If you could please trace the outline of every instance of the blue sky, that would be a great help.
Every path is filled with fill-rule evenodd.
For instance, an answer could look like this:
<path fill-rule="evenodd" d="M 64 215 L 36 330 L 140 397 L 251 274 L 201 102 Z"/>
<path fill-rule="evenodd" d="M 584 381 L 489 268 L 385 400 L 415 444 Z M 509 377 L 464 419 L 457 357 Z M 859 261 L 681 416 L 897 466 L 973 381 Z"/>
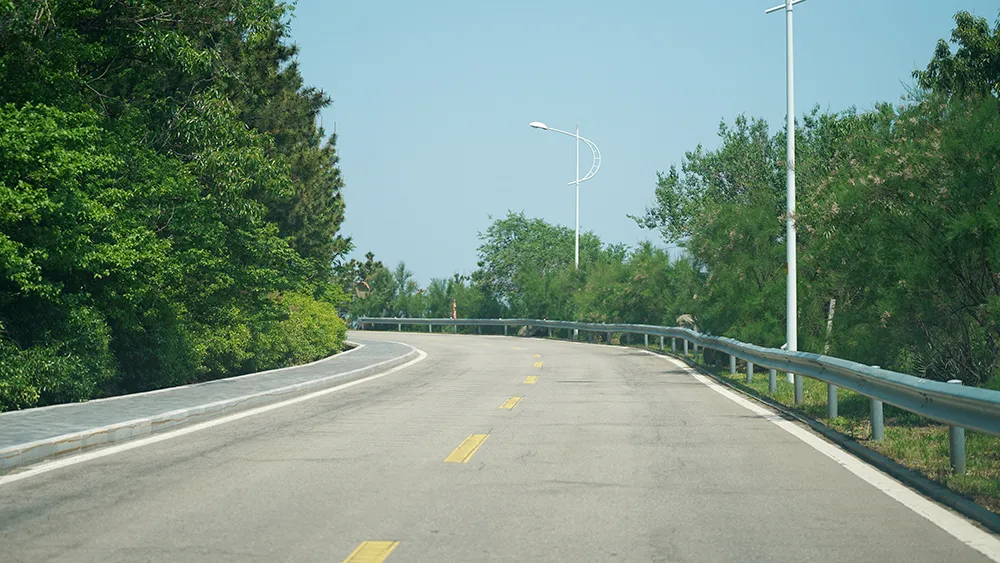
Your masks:
<path fill-rule="evenodd" d="M 422 282 L 476 269 L 477 234 L 510 209 L 572 228 L 574 219 L 574 147 L 572 138 L 527 127 L 532 120 L 570 131 L 579 121 L 581 134 L 599 145 L 604 160 L 598 176 L 581 186 L 581 229 L 593 231 L 606 242 L 661 241 L 657 234 L 639 229 L 626 214 L 640 214 L 652 198 L 657 175 L 699 144 L 715 148 L 718 123 L 743 113 L 768 119 L 773 129 L 781 128 L 785 112 L 785 38 L 783 13 L 762 13 L 780 0 L 653 1 L 509 0 L 505 2 L 368 0 L 362 2 L 298 0 L 291 35 L 301 49 L 300 62 L 306 83 L 324 89 L 335 101 L 322 115 L 328 131 L 336 124 L 347 208 L 342 232 L 354 238 L 357 258 L 370 250 L 390 267 L 403 260 Z M 949 38 L 955 11 L 966 10 L 995 22 L 999 8 L 996 0 L 810 0 L 795 7 L 796 112 L 799 116 L 818 104 L 822 110 L 866 109 L 881 101 L 900 101 L 914 69 L 925 67 L 939 38 Z M 581 175 L 590 168 L 590 152 L 581 144 Z"/>

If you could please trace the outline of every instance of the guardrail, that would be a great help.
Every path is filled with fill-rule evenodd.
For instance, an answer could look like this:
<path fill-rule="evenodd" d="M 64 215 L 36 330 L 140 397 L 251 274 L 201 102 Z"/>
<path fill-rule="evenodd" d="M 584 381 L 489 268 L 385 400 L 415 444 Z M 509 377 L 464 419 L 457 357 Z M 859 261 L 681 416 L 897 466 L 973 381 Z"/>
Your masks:
<path fill-rule="evenodd" d="M 366 325 L 396 325 L 400 331 L 403 325 L 426 325 L 431 333 L 436 326 L 478 326 L 503 327 L 505 335 L 510 327 L 530 327 L 547 328 L 551 337 L 553 329 L 607 334 L 606 342 L 611 342 L 611 333 L 642 334 L 648 347 L 648 336 L 659 336 L 659 348 L 664 351 L 664 338 L 671 338 L 671 349 L 676 353 L 677 339 L 681 339 L 685 357 L 691 342 L 696 354 L 699 347 L 715 350 L 730 355 L 730 373 L 736 373 L 736 358 L 747 361 L 747 380 L 752 381 L 755 366 L 769 368 L 769 386 L 772 392 L 776 389 L 776 371 L 782 371 L 795 376 L 796 404 L 802 403 L 801 375 L 828 383 L 828 415 L 837 417 L 837 388 L 849 389 L 869 398 L 871 402 L 872 439 L 878 441 L 884 439 L 883 402 L 950 426 L 951 461 L 953 470 L 960 474 L 965 473 L 965 428 L 1000 436 L 1000 391 L 961 386 L 961 381 L 939 382 L 832 357 L 806 352 L 792 352 L 744 343 L 730 338 L 705 335 L 686 328 L 627 324 L 603 324 L 537 319 L 431 319 L 409 318 L 358 318 L 362 328 Z"/>

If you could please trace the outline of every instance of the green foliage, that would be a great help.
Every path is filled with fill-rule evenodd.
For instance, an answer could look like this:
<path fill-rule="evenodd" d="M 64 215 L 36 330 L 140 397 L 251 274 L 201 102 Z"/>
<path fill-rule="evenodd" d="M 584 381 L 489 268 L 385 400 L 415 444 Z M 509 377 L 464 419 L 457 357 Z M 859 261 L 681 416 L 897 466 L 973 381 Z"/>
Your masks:
<path fill-rule="evenodd" d="M 951 42 L 958 46 L 954 54 L 946 41 L 942 39 L 937 44 L 933 58 L 924 71 L 915 71 L 913 74 L 922 88 L 941 95 L 976 96 L 990 95 L 1000 97 L 1000 18 L 991 30 L 986 18 L 976 17 L 965 11 L 960 11 L 955 16 L 956 28 L 952 31 Z"/>
<path fill-rule="evenodd" d="M 544 312 L 544 305 L 540 302 L 530 303 L 532 292 L 527 288 L 548 285 L 547 277 L 560 275 L 574 267 L 574 231 L 566 227 L 551 225 L 540 219 L 527 219 L 523 213 L 509 212 L 505 218 L 495 220 L 485 233 L 480 233 L 479 268 L 472 274 L 472 280 L 497 302 L 520 314 L 530 311 Z M 591 233 L 583 231 L 580 235 L 580 263 L 591 262 L 601 253 L 601 241 Z M 559 284 L 569 283 L 567 279 L 563 279 Z"/>
<path fill-rule="evenodd" d="M 275 322 L 271 330 L 258 332 L 253 346 L 252 363 L 247 365 L 247 371 L 257 371 L 279 365 L 291 365 L 304 363 L 328 355 L 329 351 L 341 348 L 346 335 L 346 323 L 339 317 L 336 307 L 329 303 L 315 300 L 308 295 L 293 293 L 282 296 L 281 307 L 285 309 L 284 318 Z"/>
<path fill-rule="evenodd" d="M 1000 173 L 1000 22 L 992 30 L 985 20 L 960 11 L 952 37 L 954 52 L 942 41 L 926 70 L 914 74 L 924 91 L 901 108 L 879 103 L 871 111 L 809 112 L 796 127 L 798 298 L 798 349 L 833 355 L 935 379 L 959 378 L 969 385 L 1000 386 Z M 647 243 L 633 249 L 604 244 L 590 232 L 582 234 L 580 270 L 573 268 L 573 231 L 515 212 L 494 221 L 480 237 L 478 268 L 469 279 L 435 280 L 424 295 L 401 265 L 395 273 L 372 263 L 368 280 L 376 281 L 365 314 L 396 316 L 448 316 L 451 300 L 470 295 L 459 316 L 553 318 L 602 322 L 673 324 L 689 315 L 699 330 L 776 348 L 786 342 L 786 131 L 771 132 L 763 120 L 739 116 L 731 123 L 721 123 L 717 148 L 696 147 L 658 177 L 652 204 L 635 221 L 685 250 L 678 260 Z"/>
<path fill-rule="evenodd" d="M 88 399 L 105 394 L 138 391 L 307 361 L 341 349 L 345 328 L 334 312 L 347 301 L 332 264 L 351 244 L 336 233 L 343 218 L 342 185 L 334 142 L 315 126 L 317 113 L 330 101 L 323 93 L 303 85 L 287 35 L 288 6 L 272 0 L 189 2 L 30 1 L 0 4 L 0 173 L 0 410 Z"/>
<path fill-rule="evenodd" d="M 993 97 L 956 99 L 946 102 L 931 98 L 881 119 L 891 122 L 892 138 L 887 147 L 830 174 L 821 191 L 812 194 L 805 218 L 810 228 L 832 234 L 817 240 L 815 261 L 821 270 L 839 270 L 855 337 L 837 341 L 847 354 L 861 356 L 881 365 L 895 365 L 912 372 L 937 379 L 962 378 L 967 384 L 980 384 L 995 376 L 1000 358 L 1000 328 L 996 321 L 1000 304 L 1000 225 L 993 210 L 1000 208 L 1000 103 Z"/>
<path fill-rule="evenodd" d="M 49 324 L 55 329 L 30 347 L 24 348 L 7 339 L 0 340 L 0 403 L 8 408 L 24 408 L 36 405 L 85 400 L 99 393 L 104 385 L 114 374 L 114 360 L 110 352 L 108 327 L 97 311 L 87 306 L 66 311 L 68 317 Z"/>
<path fill-rule="evenodd" d="M 702 330 L 776 347 L 783 343 L 783 315 L 779 315 L 784 301 L 783 203 L 784 197 L 783 135 L 770 136 L 766 122 L 739 116 L 731 127 L 723 122 L 719 131 L 721 146 L 709 152 L 700 147 L 684 156 L 681 175 L 673 167 L 668 175 L 660 175 L 653 206 L 647 209 L 645 216 L 633 218 L 643 227 L 658 229 L 667 241 L 683 243 L 696 267 L 707 274 L 701 291 L 695 291 L 686 313 L 695 315 Z"/>

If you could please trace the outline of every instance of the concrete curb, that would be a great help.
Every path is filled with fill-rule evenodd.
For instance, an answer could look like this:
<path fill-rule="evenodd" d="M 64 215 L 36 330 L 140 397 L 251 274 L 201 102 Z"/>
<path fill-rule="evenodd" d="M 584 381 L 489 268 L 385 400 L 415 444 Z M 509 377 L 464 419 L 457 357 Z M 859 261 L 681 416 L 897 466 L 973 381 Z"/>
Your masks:
<path fill-rule="evenodd" d="M 994 533 L 1000 533 L 1000 516 L 969 499 L 926 477 L 890 458 L 814 420 L 791 410 L 786 406 L 767 397 L 752 393 L 709 371 L 687 358 L 664 351 L 647 350 L 654 354 L 670 357 L 684 362 L 690 367 L 748 398 L 768 406 L 786 418 L 808 425 L 811 429 L 856 457 L 871 465 L 933 500 L 959 513 Z"/>
<path fill-rule="evenodd" d="M 121 442 L 184 425 L 199 422 L 286 399 L 291 397 L 357 380 L 396 367 L 419 355 L 414 347 L 407 345 L 411 350 L 400 356 L 371 365 L 344 372 L 261 392 L 162 413 L 149 417 L 131 420 L 0 449 L 0 475 L 13 469 L 51 458 L 76 452 L 97 446 Z M 240 377 L 250 377 L 258 374 L 248 374 Z"/>

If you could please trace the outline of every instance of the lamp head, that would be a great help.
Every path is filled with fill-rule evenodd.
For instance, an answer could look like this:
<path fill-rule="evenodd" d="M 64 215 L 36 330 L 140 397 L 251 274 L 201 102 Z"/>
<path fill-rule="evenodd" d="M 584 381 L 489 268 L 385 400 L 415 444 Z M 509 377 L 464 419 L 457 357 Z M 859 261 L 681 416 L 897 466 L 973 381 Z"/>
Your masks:
<path fill-rule="evenodd" d="M 548 130 L 548 129 L 547 125 L 541 122 L 535 121 L 528 124 L 532 127 L 544 130 Z"/>

